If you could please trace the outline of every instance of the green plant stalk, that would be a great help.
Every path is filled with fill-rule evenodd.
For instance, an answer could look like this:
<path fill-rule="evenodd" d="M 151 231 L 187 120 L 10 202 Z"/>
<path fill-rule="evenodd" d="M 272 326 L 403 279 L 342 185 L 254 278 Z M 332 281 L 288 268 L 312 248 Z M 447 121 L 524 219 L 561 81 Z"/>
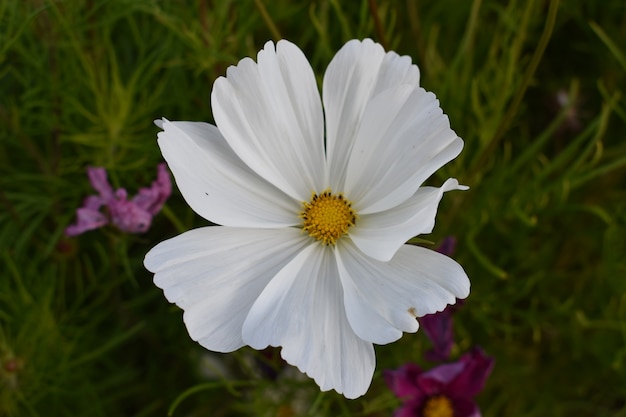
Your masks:
<path fill-rule="evenodd" d="M 267 26 L 275 40 L 276 41 L 283 39 L 283 37 L 274 22 L 264 5 L 262 0 L 253 0 L 263 20 Z"/>
<path fill-rule="evenodd" d="M 508 129 L 512 121 L 516 114 L 532 78 L 542 58 L 551 37 L 558 12 L 559 0 L 551 0 L 546 23 L 537 47 L 525 72 L 520 86 L 517 91 L 512 103 L 509 107 L 490 142 L 473 165 L 469 169 L 470 176 L 474 177 L 478 171 L 484 167 L 488 159 L 496 149 L 500 141 Z"/>

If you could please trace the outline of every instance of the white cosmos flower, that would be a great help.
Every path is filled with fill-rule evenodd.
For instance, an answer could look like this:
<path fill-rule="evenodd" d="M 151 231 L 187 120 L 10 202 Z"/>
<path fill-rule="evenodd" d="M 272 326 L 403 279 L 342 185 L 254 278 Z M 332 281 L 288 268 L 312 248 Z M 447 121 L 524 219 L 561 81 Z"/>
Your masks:
<path fill-rule="evenodd" d="M 366 393 L 376 365 L 373 344 L 387 344 L 418 328 L 417 317 L 438 311 L 469 294 L 469 280 L 457 262 L 432 250 L 404 244 L 411 237 L 432 231 L 439 202 L 445 191 L 468 188 L 449 178 L 440 188 L 421 186 L 436 170 L 459 154 L 464 144 L 451 128 L 434 95 L 419 87 L 419 70 L 408 57 L 385 51 L 380 45 L 368 40 L 348 42 L 333 58 L 324 76 L 321 99 L 312 68 L 300 49 L 288 41 L 267 42 L 255 61 L 246 57 L 215 81 L 211 100 L 216 126 L 204 123 L 159 121 L 158 143 L 186 202 L 203 218 L 220 225 L 195 229 L 156 245 L 146 256 L 145 265 L 169 301 L 184 309 L 184 321 L 191 337 L 210 351 L 231 352 L 247 344 L 256 349 L 281 345 L 283 358 L 313 378 L 322 390 L 333 389 L 351 399 Z"/>

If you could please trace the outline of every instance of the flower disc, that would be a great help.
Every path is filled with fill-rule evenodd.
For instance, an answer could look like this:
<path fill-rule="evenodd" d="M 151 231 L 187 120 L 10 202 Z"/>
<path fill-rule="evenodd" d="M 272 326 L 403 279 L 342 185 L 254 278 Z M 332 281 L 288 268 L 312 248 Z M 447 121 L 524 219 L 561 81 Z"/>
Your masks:
<path fill-rule="evenodd" d="M 334 194 L 329 190 L 319 194 L 313 193 L 311 201 L 302 203 L 304 208 L 301 216 L 304 220 L 303 230 L 307 232 L 313 237 L 326 245 L 334 245 L 339 238 L 348 231 L 349 227 L 354 225 L 356 220 L 356 212 L 351 208 L 352 204 L 340 194 Z"/>

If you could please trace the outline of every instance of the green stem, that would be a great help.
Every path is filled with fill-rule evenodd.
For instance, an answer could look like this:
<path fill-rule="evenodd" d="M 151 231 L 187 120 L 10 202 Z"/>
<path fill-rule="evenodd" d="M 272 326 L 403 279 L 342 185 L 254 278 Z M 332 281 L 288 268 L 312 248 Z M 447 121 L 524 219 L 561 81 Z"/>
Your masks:
<path fill-rule="evenodd" d="M 551 37 L 553 31 L 559 5 L 559 0 L 551 0 L 545 27 L 530 63 L 525 73 L 520 87 L 497 130 L 487 147 L 470 169 L 470 175 L 475 175 L 477 170 L 485 166 L 489 157 L 493 153 L 500 141 L 508 130 L 516 114 L 532 78 L 542 58 Z"/>
<path fill-rule="evenodd" d="M 273 38 L 277 41 L 283 38 L 282 36 L 268 12 L 263 3 L 262 0 L 254 0 L 255 4 L 261 15 L 261 16 L 271 33 Z"/>

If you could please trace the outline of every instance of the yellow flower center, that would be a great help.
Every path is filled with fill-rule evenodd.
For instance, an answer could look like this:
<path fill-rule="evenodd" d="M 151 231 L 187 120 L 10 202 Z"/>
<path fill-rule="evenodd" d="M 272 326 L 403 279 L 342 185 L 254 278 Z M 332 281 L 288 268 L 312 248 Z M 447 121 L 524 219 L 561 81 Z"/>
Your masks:
<path fill-rule="evenodd" d="M 427 399 L 422 411 L 422 417 L 454 417 L 454 411 L 450 399 L 443 395 L 437 395 L 431 397 Z"/>
<path fill-rule="evenodd" d="M 351 203 L 340 194 L 333 194 L 329 189 L 320 194 L 313 193 L 310 202 L 303 202 L 303 211 L 300 216 L 304 220 L 303 229 L 311 236 L 326 245 L 334 245 L 339 238 L 348 231 L 349 227 L 355 224 L 356 218 L 356 213 L 351 207 Z"/>

